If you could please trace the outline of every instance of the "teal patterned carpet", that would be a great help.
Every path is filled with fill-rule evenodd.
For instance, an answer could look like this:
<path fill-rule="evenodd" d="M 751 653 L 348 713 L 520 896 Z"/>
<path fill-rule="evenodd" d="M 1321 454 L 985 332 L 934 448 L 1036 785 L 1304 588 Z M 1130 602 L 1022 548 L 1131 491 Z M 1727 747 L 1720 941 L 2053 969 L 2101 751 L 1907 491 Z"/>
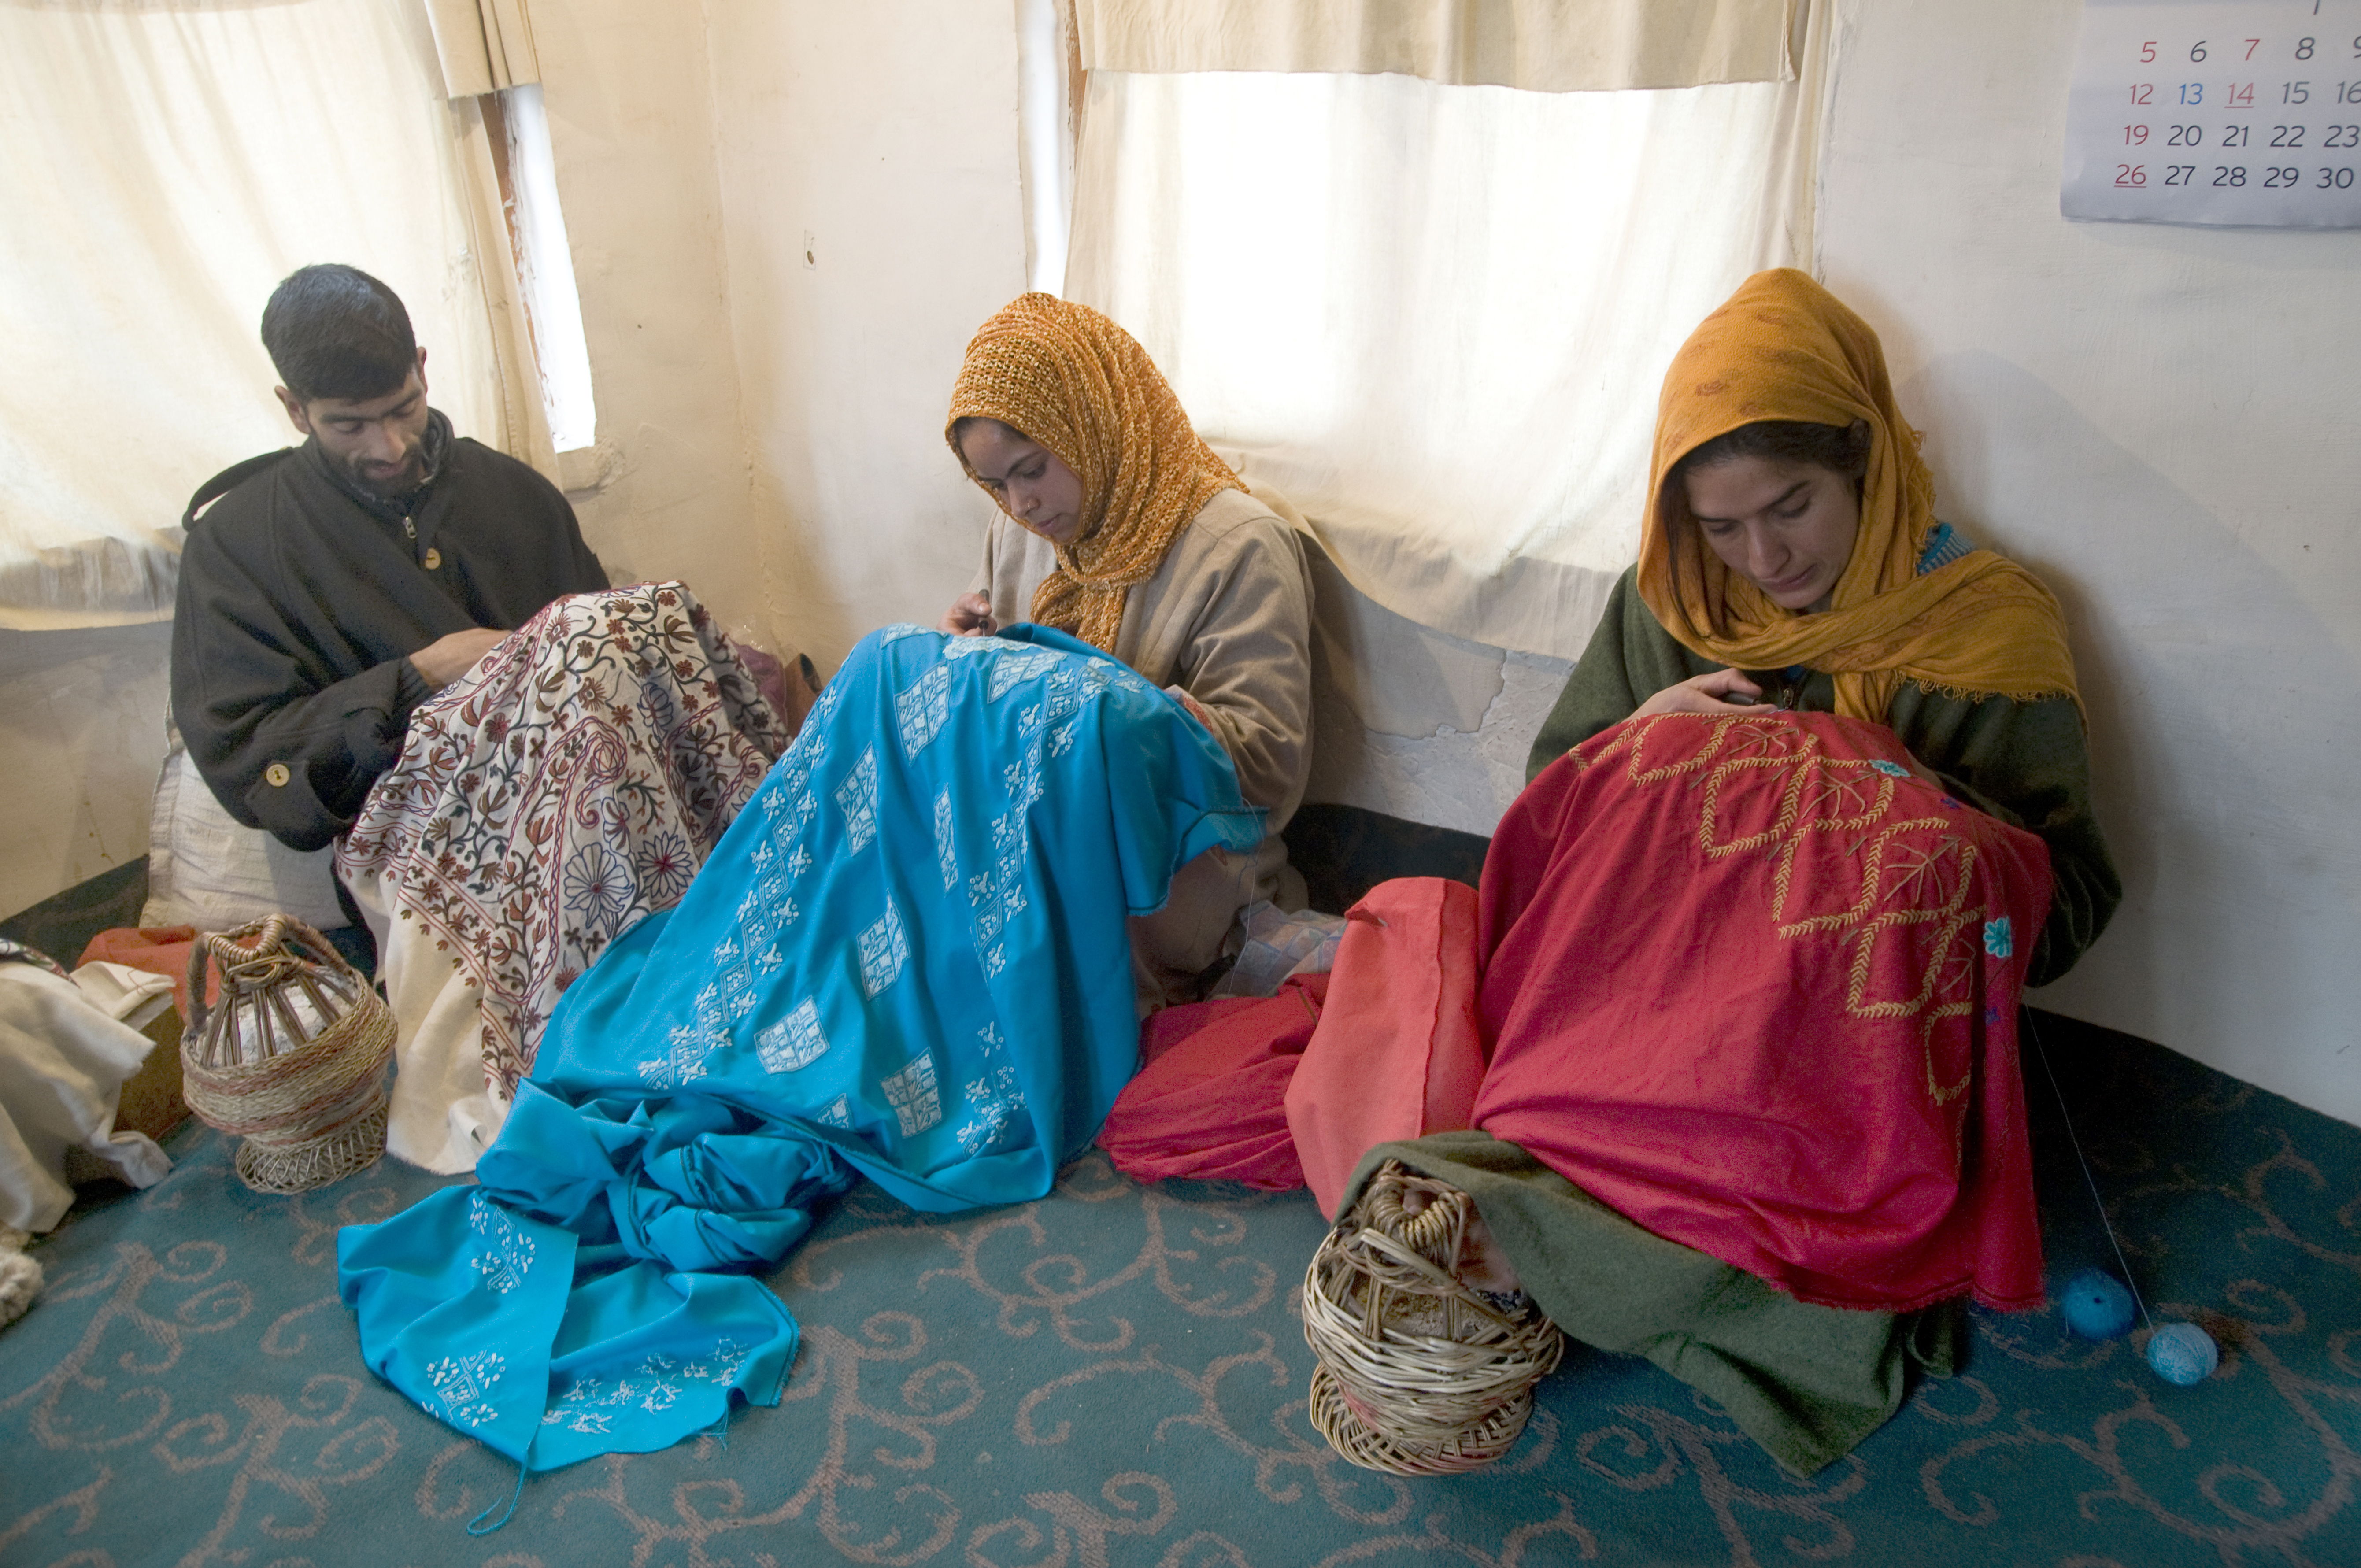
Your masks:
<path fill-rule="evenodd" d="M 2361 1133 L 2136 1041 L 2041 1020 L 2125 1245 L 2159 1313 L 2193 1315 L 2222 1341 L 2223 1370 L 2193 1390 L 2158 1381 L 2129 1341 L 2097 1346 L 2065 1337 L 2058 1314 L 1976 1315 L 1973 1360 L 1959 1378 L 1922 1386 L 1895 1421 L 1808 1484 L 1785 1477 L 1710 1407 L 1643 1363 L 1577 1351 L 1544 1388 L 1536 1420 L 1508 1462 L 1479 1477 L 1404 1483 L 1345 1465 L 1304 1422 L 1310 1359 L 1292 1305 L 1322 1225 L 1308 1198 L 1216 1187 L 1143 1189 L 1089 1157 L 1041 1203 L 956 1218 L 923 1218 L 862 1187 L 772 1282 L 806 1331 L 784 1404 L 741 1414 L 726 1437 L 535 1477 L 498 1534 L 470 1538 L 466 1521 L 509 1498 L 515 1471 L 429 1420 L 364 1370 L 333 1284 L 335 1227 L 384 1215 L 437 1184 L 391 1162 L 300 1201 L 254 1196 L 230 1175 L 225 1141 L 193 1124 L 170 1140 L 176 1172 L 148 1193 L 96 1195 L 36 1251 L 51 1282 L 27 1317 L 0 1332 L 0 1563 L 50 1568 L 224 1563 L 245 1568 L 917 1563 L 980 1568 L 1302 1568 L 1313 1564 L 1977 1564 L 1977 1568 L 2361 1565 Z M 2032 1080 L 2053 1286 L 2103 1254 L 2089 1199 L 2037 1068 Z"/>

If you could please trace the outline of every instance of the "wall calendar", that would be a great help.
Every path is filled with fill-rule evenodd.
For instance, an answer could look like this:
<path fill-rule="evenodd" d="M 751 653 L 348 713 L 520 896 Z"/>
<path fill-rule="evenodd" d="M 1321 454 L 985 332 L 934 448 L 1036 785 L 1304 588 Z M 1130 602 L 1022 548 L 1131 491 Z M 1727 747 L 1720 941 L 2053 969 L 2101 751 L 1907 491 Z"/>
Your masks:
<path fill-rule="evenodd" d="M 2193 225 L 2342 228 L 2361 226 L 2361 0 L 2086 0 L 2068 112 L 2060 211 L 2069 218 Z"/>

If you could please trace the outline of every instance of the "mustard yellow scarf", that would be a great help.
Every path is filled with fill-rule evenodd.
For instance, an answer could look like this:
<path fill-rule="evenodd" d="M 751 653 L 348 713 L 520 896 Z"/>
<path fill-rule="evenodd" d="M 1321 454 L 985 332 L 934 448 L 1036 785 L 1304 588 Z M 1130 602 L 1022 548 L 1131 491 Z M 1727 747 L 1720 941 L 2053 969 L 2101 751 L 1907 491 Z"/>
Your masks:
<path fill-rule="evenodd" d="M 1876 333 L 1804 272 L 1779 269 L 1756 274 L 1701 324 L 1675 356 L 1664 382 L 1638 572 L 1639 594 L 1668 631 L 1699 655 L 1741 669 L 1773 670 L 1803 665 L 1834 674 L 1839 714 L 1881 721 L 1904 681 L 1963 696 L 2079 697 L 2059 605 L 2032 573 L 1986 549 L 1920 576 L 1916 566 L 1935 523 L 1933 478 L 1918 452 L 1918 435 L 1900 419 Z M 1795 421 L 1842 426 L 1865 420 L 1872 434 L 1855 544 L 1827 611 L 1804 615 L 1785 610 L 1714 554 L 1689 516 L 1684 489 L 1665 478 L 1681 455 L 1729 431 L 1759 421 Z"/>
<path fill-rule="evenodd" d="M 996 419 L 1050 452 L 1075 472 L 1083 486 L 1084 511 L 1075 540 L 1054 547 L 1059 567 L 1038 587 L 1030 608 L 1034 621 L 1065 630 L 1112 653 L 1128 587 L 1153 576 L 1174 539 L 1217 492 L 1243 486 L 1236 474 L 1196 435 L 1177 397 L 1140 344 L 1114 321 L 1088 307 L 1034 291 L 1019 297 L 984 323 L 968 346 L 947 418 L 945 436 L 972 479 L 978 478 L 959 448 L 952 427 L 963 417 Z"/>

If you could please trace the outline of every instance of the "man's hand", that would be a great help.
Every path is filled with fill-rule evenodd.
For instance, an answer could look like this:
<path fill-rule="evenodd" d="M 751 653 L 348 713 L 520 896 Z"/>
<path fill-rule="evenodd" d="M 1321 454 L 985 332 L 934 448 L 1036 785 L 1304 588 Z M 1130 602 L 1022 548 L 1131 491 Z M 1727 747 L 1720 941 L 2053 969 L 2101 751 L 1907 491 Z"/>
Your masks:
<path fill-rule="evenodd" d="M 963 636 L 987 636 L 995 634 L 999 628 L 991 609 L 989 599 L 980 592 L 970 592 L 962 595 L 953 602 L 939 624 L 939 630 L 949 634 Z"/>
<path fill-rule="evenodd" d="M 1772 706 L 1760 702 L 1761 689 L 1734 668 L 1708 673 L 1656 692 L 1635 710 L 1634 718 L 1667 713 L 1692 713 L 1719 716 L 1734 713 L 1760 713 L 1776 711 Z"/>
<path fill-rule="evenodd" d="M 467 674 L 480 659 L 509 634 L 498 630 L 478 628 L 446 634 L 410 655 L 412 663 L 432 689 L 439 689 Z"/>

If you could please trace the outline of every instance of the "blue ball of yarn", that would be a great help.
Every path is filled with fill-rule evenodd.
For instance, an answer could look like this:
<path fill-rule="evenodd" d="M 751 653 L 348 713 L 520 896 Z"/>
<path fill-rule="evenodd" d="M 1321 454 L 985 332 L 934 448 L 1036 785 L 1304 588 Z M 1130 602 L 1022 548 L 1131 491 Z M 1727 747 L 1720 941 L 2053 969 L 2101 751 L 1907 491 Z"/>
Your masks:
<path fill-rule="evenodd" d="M 2215 1370 L 2220 1356 L 2214 1340 L 2193 1323 L 2177 1322 L 2159 1328 L 2150 1339 L 2146 1356 L 2154 1372 L 2169 1383 L 2184 1387 L 2199 1383 Z"/>
<path fill-rule="evenodd" d="M 2128 1331 L 2135 1318 L 2135 1305 L 2129 1291 L 2115 1277 L 2098 1268 L 2087 1268 L 2075 1275 L 2065 1288 L 2062 1310 L 2069 1328 L 2075 1334 L 2096 1342 L 2117 1338 Z"/>

